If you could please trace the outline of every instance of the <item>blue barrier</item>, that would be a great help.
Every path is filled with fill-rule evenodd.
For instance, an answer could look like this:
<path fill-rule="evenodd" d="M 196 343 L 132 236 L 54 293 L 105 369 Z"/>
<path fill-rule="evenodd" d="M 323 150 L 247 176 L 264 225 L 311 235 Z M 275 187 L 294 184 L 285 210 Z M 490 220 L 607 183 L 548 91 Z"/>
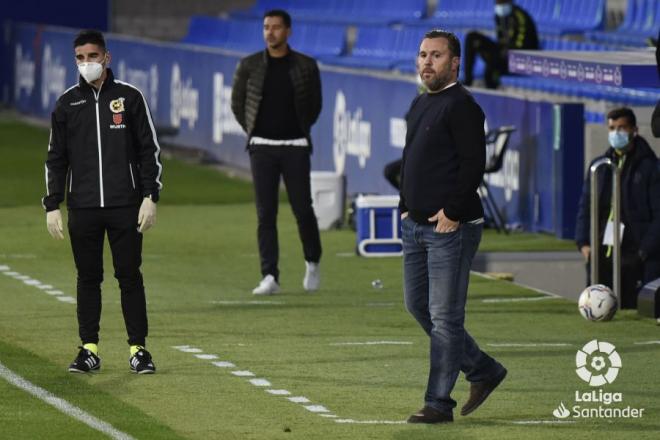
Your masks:
<path fill-rule="evenodd" d="M 512 135 L 502 171 L 488 177 L 492 192 L 508 223 L 532 231 L 546 231 L 568 239 L 573 236 L 577 197 L 582 183 L 583 145 L 583 108 L 581 104 L 555 105 L 545 102 L 532 102 L 495 92 L 475 92 L 474 96 L 485 111 L 488 127 L 514 125 L 518 130 Z M 150 105 L 156 125 L 178 127 L 179 133 L 171 140 L 179 144 L 203 149 L 216 158 L 236 167 L 249 168 L 249 160 L 245 150 L 246 137 L 231 113 L 230 102 L 232 76 L 239 56 L 231 52 L 182 44 L 148 42 L 133 38 L 107 35 L 107 44 L 112 56 L 112 67 L 117 78 L 133 84 L 142 90 Z M 321 65 L 324 109 L 312 132 L 315 149 L 312 159 L 313 169 L 340 172 L 346 175 L 348 192 L 395 194 L 381 174 L 385 164 L 400 157 L 405 140 L 405 114 L 416 92 L 417 85 L 413 76 L 376 75 L 351 69 Z M 31 25 L 17 25 L 11 32 L 11 59 L 5 61 L 13 66 L 12 104 L 21 112 L 47 119 L 59 94 L 78 80 L 72 53 L 71 43 L 75 30 L 41 28 Z M 162 199 L 167 200 L 167 182 Z"/>

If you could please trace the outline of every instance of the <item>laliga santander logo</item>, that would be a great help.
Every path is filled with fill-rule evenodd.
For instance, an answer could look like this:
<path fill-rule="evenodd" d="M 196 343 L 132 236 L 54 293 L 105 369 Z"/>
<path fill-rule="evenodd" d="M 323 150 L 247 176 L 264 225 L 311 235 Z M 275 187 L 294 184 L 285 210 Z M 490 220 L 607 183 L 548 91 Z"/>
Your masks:
<path fill-rule="evenodd" d="M 604 391 L 602 386 L 613 383 L 622 367 L 621 359 L 613 344 L 595 339 L 585 344 L 576 354 L 576 374 L 591 387 L 600 387 L 587 392 L 575 390 L 574 405 L 567 407 L 563 401 L 551 412 L 557 419 L 610 419 L 614 418 L 633 419 L 643 418 L 645 409 L 624 403 L 624 396 L 622 392 L 614 392 Z"/>
<path fill-rule="evenodd" d="M 579 377 L 593 387 L 600 386 L 614 382 L 622 366 L 621 359 L 615 348 L 612 344 L 603 341 L 599 342 L 595 339 L 585 344 L 582 349 L 577 351 L 576 356 L 576 372 Z"/>

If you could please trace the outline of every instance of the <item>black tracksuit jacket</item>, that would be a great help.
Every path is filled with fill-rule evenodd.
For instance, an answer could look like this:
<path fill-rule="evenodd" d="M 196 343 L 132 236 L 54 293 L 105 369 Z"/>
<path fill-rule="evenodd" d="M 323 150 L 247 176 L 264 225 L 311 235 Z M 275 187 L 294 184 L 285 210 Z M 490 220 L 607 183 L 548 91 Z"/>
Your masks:
<path fill-rule="evenodd" d="M 107 77 L 98 92 L 80 77 L 78 84 L 65 91 L 57 101 L 51 119 L 51 130 L 45 169 L 47 192 L 41 203 L 48 212 L 57 209 L 66 196 L 68 207 L 72 209 L 83 208 L 114 207 L 139 205 L 143 197 L 150 196 L 156 201 L 162 185 L 160 181 L 162 167 L 159 159 L 160 149 L 151 115 L 146 100 L 140 90 L 129 84 L 116 80 L 111 70 L 107 68 Z"/>

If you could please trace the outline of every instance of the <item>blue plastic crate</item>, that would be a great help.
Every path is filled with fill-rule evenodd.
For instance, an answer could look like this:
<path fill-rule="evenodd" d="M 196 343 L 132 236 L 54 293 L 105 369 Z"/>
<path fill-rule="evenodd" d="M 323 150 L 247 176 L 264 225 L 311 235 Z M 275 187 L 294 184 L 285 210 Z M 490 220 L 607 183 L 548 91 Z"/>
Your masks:
<path fill-rule="evenodd" d="M 357 250 L 359 255 L 367 257 L 401 256 L 403 252 L 401 236 L 400 215 L 398 207 L 399 201 L 399 196 L 359 196 L 356 200 L 356 214 Z"/>

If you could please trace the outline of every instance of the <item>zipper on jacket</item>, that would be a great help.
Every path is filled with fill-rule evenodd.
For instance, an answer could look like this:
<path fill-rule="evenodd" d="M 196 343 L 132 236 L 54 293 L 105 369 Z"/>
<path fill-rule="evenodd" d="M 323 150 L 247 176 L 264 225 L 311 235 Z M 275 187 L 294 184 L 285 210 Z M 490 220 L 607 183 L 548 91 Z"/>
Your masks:
<path fill-rule="evenodd" d="M 134 177 L 132 169 L 132 165 L 129 161 L 129 169 L 132 183 L 133 187 L 133 189 L 136 189 Z"/>
<path fill-rule="evenodd" d="M 100 93 L 103 83 L 102 83 L 97 93 L 92 87 L 95 99 L 96 115 L 97 139 L 98 154 L 99 162 L 99 176 L 100 198 L 100 207 L 104 207 L 104 200 L 103 177 L 102 157 L 101 138 L 100 124 L 99 107 L 99 97 Z"/>
<path fill-rule="evenodd" d="M 70 179 L 69 186 L 69 193 L 73 192 L 72 191 L 72 185 L 73 179 L 72 174 L 72 170 L 70 170 L 69 175 L 69 181 Z"/>

